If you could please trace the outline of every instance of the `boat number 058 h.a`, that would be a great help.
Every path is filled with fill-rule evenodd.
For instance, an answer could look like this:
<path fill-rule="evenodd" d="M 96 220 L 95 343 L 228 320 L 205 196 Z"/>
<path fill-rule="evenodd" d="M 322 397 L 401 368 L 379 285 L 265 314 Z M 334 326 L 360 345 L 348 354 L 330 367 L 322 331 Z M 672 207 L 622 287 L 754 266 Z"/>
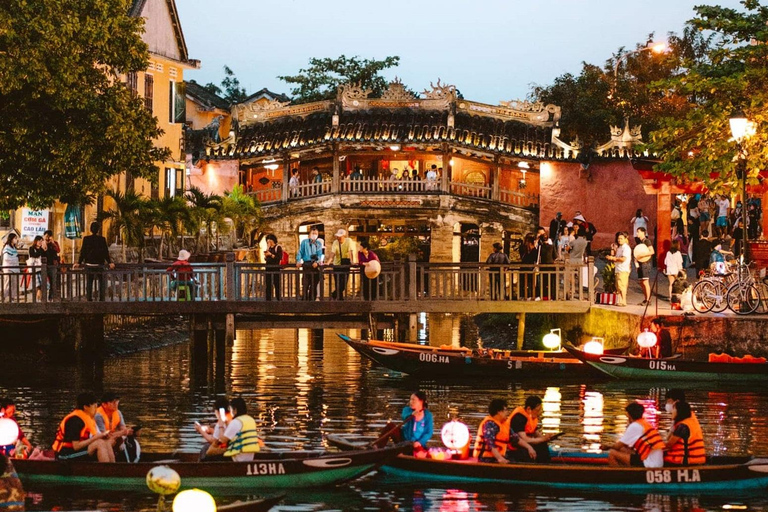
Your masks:
<path fill-rule="evenodd" d="M 647 482 L 652 484 L 659 483 L 672 483 L 675 477 L 674 483 L 700 482 L 701 480 L 699 470 L 680 469 L 678 470 L 650 470 L 646 471 L 646 478 Z"/>

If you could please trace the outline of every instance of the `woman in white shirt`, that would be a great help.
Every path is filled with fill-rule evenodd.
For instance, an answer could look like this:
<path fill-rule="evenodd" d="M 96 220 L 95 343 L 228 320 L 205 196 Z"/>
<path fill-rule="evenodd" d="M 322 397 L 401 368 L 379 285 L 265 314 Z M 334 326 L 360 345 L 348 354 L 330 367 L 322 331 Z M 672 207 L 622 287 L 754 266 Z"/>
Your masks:
<path fill-rule="evenodd" d="M 638 228 L 642 227 L 646 229 L 646 233 L 648 230 L 648 225 L 649 221 L 648 217 L 644 215 L 642 209 L 638 209 L 635 216 L 629 221 L 632 226 L 631 235 L 634 236 L 636 244 L 641 243 L 639 239 L 636 235 Z"/>
<path fill-rule="evenodd" d="M 680 245 L 678 240 L 673 240 L 670 249 L 666 254 L 665 261 L 666 274 L 669 282 L 669 296 L 671 302 L 672 292 L 672 287 L 678 273 L 682 270 L 684 270 L 682 253 L 680 251 Z"/>

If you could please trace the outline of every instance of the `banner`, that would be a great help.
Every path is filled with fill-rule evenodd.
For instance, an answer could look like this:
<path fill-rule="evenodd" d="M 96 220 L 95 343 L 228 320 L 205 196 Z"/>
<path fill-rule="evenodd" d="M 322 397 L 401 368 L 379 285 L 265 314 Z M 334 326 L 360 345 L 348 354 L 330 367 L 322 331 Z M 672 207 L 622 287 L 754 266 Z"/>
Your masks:
<path fill-rule="evenodd" d="M 65 230 L 65 237 L 69 239 L 74 239 L 81 238 L 80 207 L 73 205 L 68 205 L 64 214 Z"/>
<path fill-rule="evenodd" d="M 49 216 L 49 210 L 35 211 L 28 208 L 22 208 L 22 220 L 21 237 L 32 239 L 39 234 L 41 237 L 48 228 Z"/>

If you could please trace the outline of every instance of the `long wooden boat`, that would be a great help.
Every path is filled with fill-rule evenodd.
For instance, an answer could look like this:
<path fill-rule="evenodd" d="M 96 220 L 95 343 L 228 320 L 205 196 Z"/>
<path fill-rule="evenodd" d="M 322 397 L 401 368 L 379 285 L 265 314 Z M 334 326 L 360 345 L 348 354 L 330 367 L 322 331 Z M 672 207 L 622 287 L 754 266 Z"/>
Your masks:
<path fill-rule="evenodd" d="M 102 463 L 79 461 L 14 460 L 17 472 L 23 483 L 49 483 L 95 487 L 114 486 L 137 488 L 146 488 L 146 476 L 150 469 L 158 465 L 167 465 L 179 474 L 184 488 L 194 487 L 229 490 L 234 488 L 252 491 L 264 489 L 280 489 L 331 486 L 355 479 L 376 469 L 409 448 L 403 444 L 382 449 L 371 449 L 340 453 L 294 452 L 272 453 L 258 453 L 253 462 L 197 462 L 197 454 L 142 454 L 142 460 L 137 463 Z"/>
<path fill-rule="evenodd" d="M 564 351 L 533 351 L 479 350 L 475 349 L 427 346 L 412 344 L 388 342 L 375 340 L 365 341 L 353 339 L 343 334 L 337 334 L 340 338 L 363 356 L 386 368 L 416 376 L 431 377 L 469 377 L 516 378 L 535 377 L 545 375 L 549 378 L 558 376 L 563 377 L 600 376 L 592 368 Z"/>
<path fill-rule="evenodd" d="M 768 381 L 768 363 L 703 362 L 680 359 L 668 360 L 654 359 L 606 354 L 590 354 L 582 351 L 566 343 L 563 347 L 575 357 L 602 372 L 615 378 L 624 379 L 656 380 L 660 382 L 676 381 L 747 382 Z"/>

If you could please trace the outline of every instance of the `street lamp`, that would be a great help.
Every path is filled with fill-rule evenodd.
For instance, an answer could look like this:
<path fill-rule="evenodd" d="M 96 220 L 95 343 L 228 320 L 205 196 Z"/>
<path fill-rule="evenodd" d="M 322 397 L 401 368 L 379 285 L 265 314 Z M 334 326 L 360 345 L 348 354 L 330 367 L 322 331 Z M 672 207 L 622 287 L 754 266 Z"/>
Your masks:
<path fill-rule="evenodd" d="M 626 60 L 628 56 L 646 51 L 650 51 L 656 54 L 660 54 L 665 52 L 668 50 L 668 46 L 666 42 L 659 42 L 655 43 L 650 43 L 645 47 L 636 49 L 622 54 L 616 58 L 614 69 L 614 80 L 613 91 L 608 98 L 612 98 L 618 87 L 618 72 L 619 66 L 622 60 Z"/>
<path fill-rule="evenodd" d="M 748 239 L 746 222 L 747 200 L 747 160 L 746 153 L 743 148 L 743 142 L 755 133 L 754 123 L 750 122 L 746 115 L 743 111 L 740 110 L 735 112 L 730 116 L 729 121 L 732 137 L 737 145 L 737 178 L 741 180 L 742 188 L 742 211 L 741 215 L 742 227 L 742 243 L 741 260 L 743 264 L 747 264 Z"/>

